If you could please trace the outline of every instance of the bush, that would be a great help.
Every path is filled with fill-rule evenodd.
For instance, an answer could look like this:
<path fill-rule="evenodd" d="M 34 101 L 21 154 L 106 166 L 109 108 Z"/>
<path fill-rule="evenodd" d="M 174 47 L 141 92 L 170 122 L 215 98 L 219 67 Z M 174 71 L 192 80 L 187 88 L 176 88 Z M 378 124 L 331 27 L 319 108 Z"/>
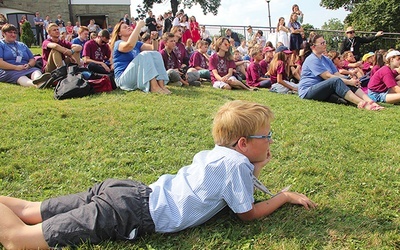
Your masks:
<path fill-rule="evenodd" d="M 32 28 L 29 21 L 26 21 L 22 26 L 21 42 L 25 43 L 25 44 L 30 48 L 33 43 L 35 42 L 35 38 L 34 34 L 32 30 Z"/>

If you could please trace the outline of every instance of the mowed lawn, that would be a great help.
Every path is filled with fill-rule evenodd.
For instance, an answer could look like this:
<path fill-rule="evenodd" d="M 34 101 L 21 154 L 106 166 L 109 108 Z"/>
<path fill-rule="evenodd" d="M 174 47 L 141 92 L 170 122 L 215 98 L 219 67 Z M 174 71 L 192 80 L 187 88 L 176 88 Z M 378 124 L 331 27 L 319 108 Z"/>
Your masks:
<path fill-rule="evenodd" d="M 400 106 L 384 105 L 386 109 L 379 112 L 359 110 L 355 107 L 303 100 L 294 95 L 281 95 L 262 90 L 257 92 L 216 90 L 209 85 L 199 87 L 171 87 L 173 94 L 169 96 L 131 92 L 117 91 L 78 99 L 54 101 L 52 89 L 39 90 L 0 83 L 0 194 L 32 200 L 38 200 L 85 190 L 92 185 L 107 178 L 135 179 L 149 184 L 163 174 L 177 172 L 181 167 L 189 164 L 197 151 L 213 148 L 214 144 L 211 135 L 211 127 L 213 115 L 221 105 L 228 101 L 240 99 L 258 102 L 270 106 L 276 117 L 272 124 L 274 142 L 271 147 L 273 158 L 261 173 L 260 180 L 275 193 L 287 185 L 292 185 L 291 190 L 306 194 L 318 204 L 318 209 L 308 211 L 298 206 L 286 205 L 268 217 L 254 222 L 243 223 L 228 211 L 223 212 L 204 225 L 175 234 L 155 234 L 139 238 L 135 243 L 117 242 L 105 242 L 97 247 L 85 243 L 78 249 L 400 249 L 400 123 Z M 256 199 L 260 201 L 269 197 L 256 190 Z"/>

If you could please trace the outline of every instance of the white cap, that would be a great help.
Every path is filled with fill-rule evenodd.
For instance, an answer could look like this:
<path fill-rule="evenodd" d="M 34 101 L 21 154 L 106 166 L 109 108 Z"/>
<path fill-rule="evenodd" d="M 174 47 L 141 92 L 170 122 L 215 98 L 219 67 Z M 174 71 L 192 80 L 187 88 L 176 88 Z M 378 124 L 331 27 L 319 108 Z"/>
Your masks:
<path fill-rule="evenodd" d="M 397 50 L 392 50 L 394 51 L 390 51 L 386 56 L 386 60 L 388 60 L 393 57 L 396 56 L 400 56 L 400 52 Z"/>

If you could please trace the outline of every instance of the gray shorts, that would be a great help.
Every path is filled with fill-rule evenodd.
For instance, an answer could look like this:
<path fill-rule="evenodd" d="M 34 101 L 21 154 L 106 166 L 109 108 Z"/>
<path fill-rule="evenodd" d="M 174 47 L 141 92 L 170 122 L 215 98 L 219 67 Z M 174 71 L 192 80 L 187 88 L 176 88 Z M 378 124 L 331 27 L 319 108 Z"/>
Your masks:
<path fill-rule="evenodd" d="M 86 192 L 64 196 L 46 200 L 41 204 L 41 213 L 43 221 L 42 226 L 43 236 L 50 247 L 61 247 L 69 245 L 78 245 L 84 242 L 89 242 L 93 244 L 97 244 L 105 240 L 133 240 L 139 235 L 154 232 L 155 227 L 149 211 L 149 195 L 152 191 L 149 187 L 139 182 L 128 180 L 121 180 L 109 179 L 101 183 L 97 184 Z"/>

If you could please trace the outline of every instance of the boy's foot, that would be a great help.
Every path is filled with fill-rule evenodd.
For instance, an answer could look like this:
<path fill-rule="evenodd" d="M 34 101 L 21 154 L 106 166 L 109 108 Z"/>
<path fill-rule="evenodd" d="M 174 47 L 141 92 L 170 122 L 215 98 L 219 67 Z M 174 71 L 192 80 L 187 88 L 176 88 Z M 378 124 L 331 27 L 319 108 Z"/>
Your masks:
<path fill-rule="evenodd" d="M 176 86 L 180 87 L 184 84 L 180 81 L 176 81 L 178 82 L 171 82 L 167 84 L 170 86 Z"/>
<path fill-rule="evenodd" d="M 50 80 L 51 74 L 49 73 L 45 73 L 43 74 L 37 78 L 32 81 L 32 82 L 34 85 L 38 85 L 43 83 L 47 81 L 49 78 Z"/>
<path fill-rule="evenodd" d="M 189 82 L 189 86 L 193 86 L 200 87 L 201 86 L 201 82 L 199 81 L 192 81 L 194 82 Z"/>

